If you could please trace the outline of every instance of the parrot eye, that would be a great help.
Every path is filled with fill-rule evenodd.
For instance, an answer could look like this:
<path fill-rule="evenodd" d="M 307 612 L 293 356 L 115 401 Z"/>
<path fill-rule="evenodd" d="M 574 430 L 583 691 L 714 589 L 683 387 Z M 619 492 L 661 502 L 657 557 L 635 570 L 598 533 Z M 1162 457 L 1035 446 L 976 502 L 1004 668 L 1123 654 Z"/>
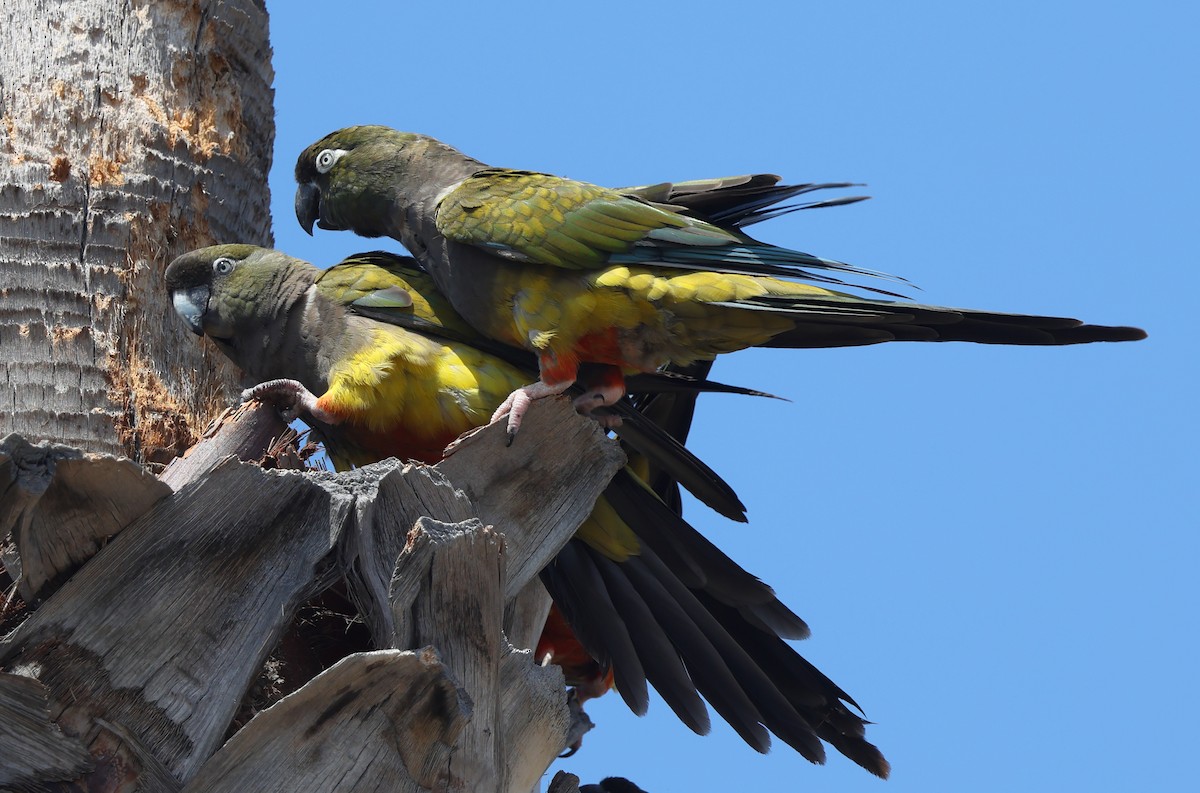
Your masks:
<path fill-rule="evenodd" d="M 220 257 L 213 262 L 213 269 L 217 274 L 226 275 L 234 269 L 235 263 L 233 259 L 226 257 Z"/>
<path fill-rule="evenodd" d="M 319 152 L 315 159 L 315 166 L 317 171 L 322 174 L 327 173 L 333 166 L 346 152 L 346 150 L 336 149 L 326 149 Z"/>

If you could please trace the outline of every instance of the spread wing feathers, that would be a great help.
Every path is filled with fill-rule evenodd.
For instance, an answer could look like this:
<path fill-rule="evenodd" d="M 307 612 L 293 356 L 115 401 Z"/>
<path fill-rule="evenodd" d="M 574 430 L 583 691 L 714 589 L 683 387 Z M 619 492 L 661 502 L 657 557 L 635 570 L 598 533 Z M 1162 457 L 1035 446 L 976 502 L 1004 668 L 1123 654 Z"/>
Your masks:
<path fill-rule="evenodd" d="M 794 197 L 822 190 L 843 189 L 860 186 L 849 182 L 779 185 L 780 176 L 770 174 L 754 174 L 723 178 L 672 182 L 618 189 L 620 193 L 636 197 L 673 211 L 682 211 L 724 228 L 740 228 L 801 210 L 846 205 L 866 200 L 867 196 L 846 196 L 775 206 Z"/>
<path fill-rule="evenodd" d="M 817 735 L 850 759 L 875 775 L 886 778 L 891 768 L 877 747 L 865 740 L 865 727 L 869 722 L 839 704 L 839 700 L 861 710 L 851 697 L 784 641 L 755 628 L 740 618 L 738 611 L 702 593 L 697 593 L 697 598 L 729 633 L 747 652 L 793 706 L 809 723 L 815 725 Z M 821 692 L 815 698 L 812 692 Z"/>
<path fill-rule="evenodd" d="M 763 753 L 769 749 L 771 732 L 812 762 L 824 762 L 822 739 L 872 772 L 886 777 L 887 765 L 877 750 L 863 739 L 865 721 L 848 710 L 854 701 L 773 633 L 745 619 L 745 610 L 726 603 L 709 589 L 681 580 L 675 561 L 648 540 L 641 553 L 618 564 L 575 539 L 542 574 L 542 580 L 585 648 L 600 661 L 612 664 L 616 688 L 637 713 L 645 711 L 644 687 L 648 680 L 683 722 L 700 735 L 708 731 L 709 719 L 701 695 L 750 746 Z M 574 582 L 581 580 L 605 586 L 602 597 L 579 597 Z M 760 649 L 766 651 L 765 664 L 756 658 Z M 636 662 L 627 658 L 631 651 L 637 655 Z"/>
<path fill-rule="evenodd" d="M 714 304 L 790 317 L 797 323 L 794 329 L 777 335 L 762 346 L 795 348 L 845 346 L 892 341 L 962 341 L 987 344 L 1025 345 L 1060 345 L 1109 341 L 1126 341 L 1144 338 L 1146 334 L 1140 328 L 1088 325 L 1071 318 L 999 313 L 885 301 L 875 301 L 848 296 L 806 297 L 765 295 L 741 300 Z"/>
<path fill-rule="evenodd" d="M 674 574 L 687 586 L 705 591 L 718 600 L 739 610 L 748 621 L 784 638 L 801 639 L 809 637 L 809 628 L 804 621 L 780 603 L 770 587 L 742 568 L 674 512 L 643 483 L 627 470 L 621 470 L 614 478 L 605 492 L 605 498 L 621 518 L 637 535 L 641 545 L 650 547 L 667 562 Z"/>
<path fill-rule="evenodd" d="M 613 190 L 586 183 L 528 171 L 484 169 L 451 187 L 440 199 L 435 220 L 438 231 L 453 241 L 482 247 L 507 258 L 573 269 L 598 269 L 619 263 L 747 275 L 788 277 L 846 286 L 845 282 L 827 271 L 892 278 L 883 274 L 801 252 L 760 243 L 731 228 L 724 228 Z M 867 287 L 884 295 L 893 293 Z"/>

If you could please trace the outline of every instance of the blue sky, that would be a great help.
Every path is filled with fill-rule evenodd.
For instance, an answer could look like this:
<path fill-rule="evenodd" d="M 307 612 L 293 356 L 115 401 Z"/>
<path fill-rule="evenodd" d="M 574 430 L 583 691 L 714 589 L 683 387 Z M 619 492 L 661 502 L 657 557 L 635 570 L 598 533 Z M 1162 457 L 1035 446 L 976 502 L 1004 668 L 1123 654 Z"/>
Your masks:
<path fill-rule="evenodd" d="M 854 696 L 875 723 L 868 732 L 895 766 L 892 781 L 882 783 L 836 755 L 818 769 L 783 746 L 760 757 L 720 724 L 705 739 L 691 734 L 660 701 L 636 719 L 614 695 L 588 708 L 597 725 L 578 756 L 555 764 L 588 780 L 623 774 L 652 792 L 789 786 L 824 791 L 1182 790 L 1195 762 L 1197 690 L 1197 355 L 1185 297 L 1196 294 L 1198 12 L 1183 3 L 1017 2 L 998 4 L 848 2 L 834 3 L 319 3 L 268 1 L 275 54 L 277 133 L 273 185 L 276 246 L 325 266 L 354 251 L 395 244 L 324 231 L 307 238 L 293 220 L 291 170 L 301 148 L 342 125 L 373 122 L 434 135 L 491 164 L 542 170 L 613 186 L 767 171 L 794 181 L 865 181 L 871 202 L 781 218 L 755 229 L 760 239 L 908 277 L 922 302 L 1141 325 L 1151 333 L 1144 343 L 1043 349 L 918 344 L 824 351 L 754 350 L 719 361 L 715 377 L 787 396 L 791 402 L 705 397 L 691 446 L 732 482 L 750 508 L 750 525 L 735 525 L 692 504 L 690 519 L 748 569 L 768 581 L 814 630 L 799 649 Z"/>

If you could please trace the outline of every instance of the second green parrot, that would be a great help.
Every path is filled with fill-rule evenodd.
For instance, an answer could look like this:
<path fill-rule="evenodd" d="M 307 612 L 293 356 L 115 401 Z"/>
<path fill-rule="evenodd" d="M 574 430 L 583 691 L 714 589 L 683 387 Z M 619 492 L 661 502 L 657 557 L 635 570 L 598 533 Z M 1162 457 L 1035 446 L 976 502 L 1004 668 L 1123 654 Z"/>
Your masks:
<path fill-rule="evenodd" d="M 475 335 L 458 319 L 410 260 L 384 254 L 362 254 L 325 271 L 276 251 L 238 244 L 202 249 L 177 258 L 165 274 L 176 310 L 194 332 L 208 336 L 255 381 L 270 381 L 253 393 L 287 391 L 320 424 L 332 460 L 341 468 L 393 456 L 437 462 L 445 445 L 466 430 L 485 423 L 498 404 L 531 374 Z M 626 469 L 615 476 L 594 511 L 541 577 L 577 638 L 593 658 L 612 669 L 617 690 L 635 712 L 646 712 L 648 681 L 691 729 L 704 734 L 710 723 L 701 696 L 755 749 L 766 751 L 771 732 L 813 762 L 824 761 L 823 740 L 874 774 L 886 776 L 890 768 L 878 750 L 864 739 L 865 721 L 849 709 L 854 700 L 782 640 L 806 636 L 808 627 L 776 599 L 772 591 L 709 543 L 633 474 Z"/>

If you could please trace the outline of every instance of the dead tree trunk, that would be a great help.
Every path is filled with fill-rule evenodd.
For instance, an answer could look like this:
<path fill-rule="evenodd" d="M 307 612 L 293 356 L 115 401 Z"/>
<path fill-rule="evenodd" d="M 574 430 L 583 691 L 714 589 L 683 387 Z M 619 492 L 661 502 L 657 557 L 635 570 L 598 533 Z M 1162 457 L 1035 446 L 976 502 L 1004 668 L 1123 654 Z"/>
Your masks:
<path fill-rule="evenodd" d="M 48 438 L 81 449 L 161 462 L 190 446 L 227 400 L 237 373 L 218 353 L 187 338 L 161 285 L 161 269 L 178 253 L 219 240 L 270 244 L 267 176 L 273 143 L 272 73 L 265 7 L 260 0 L 7 0 L 0 15 L 6 40 L 0 58 L 0 434 L 16 431 L 33 438 Z"/>
<path fill-rule="evenodd" d="M 449 790 L 527 792 L 566 745 L 571 718 L 560 670 L 538 666 L 530 651 L 514 647 L 505 633 L 506 611 L 525 602 L 526 587 L 572 534 L 624 458 L 616 445 L 563 401 L 532 408 L 516 448 L 506 448 L 503 427 L 491 427 L 433 468 L 388 461 L 345 474 L 271 472 L 227 458 L 211 469 L 175 477 L 176 491 L 152 478 L 142 481 L 127 463 L 8 438 L 0 442 L 0 533 L 14 536 L 12 557 L 37 576 L 20 581 L 38 608 L 0 643 L 0 788 L 177 791 L 276 791 L 292 793 Z M 351 654 L 229 735 L 242 699 L 300 603 L 340 578 L 346 580 L 380 651 Z M 96 549 L 87 531 L 63 531 L 58 519 L 67 511 L 110 514 L 115 536 L 58 588 L 66 564 Z M 43 550 L 49 546 L 78 548 L 52 559 Z"/>

